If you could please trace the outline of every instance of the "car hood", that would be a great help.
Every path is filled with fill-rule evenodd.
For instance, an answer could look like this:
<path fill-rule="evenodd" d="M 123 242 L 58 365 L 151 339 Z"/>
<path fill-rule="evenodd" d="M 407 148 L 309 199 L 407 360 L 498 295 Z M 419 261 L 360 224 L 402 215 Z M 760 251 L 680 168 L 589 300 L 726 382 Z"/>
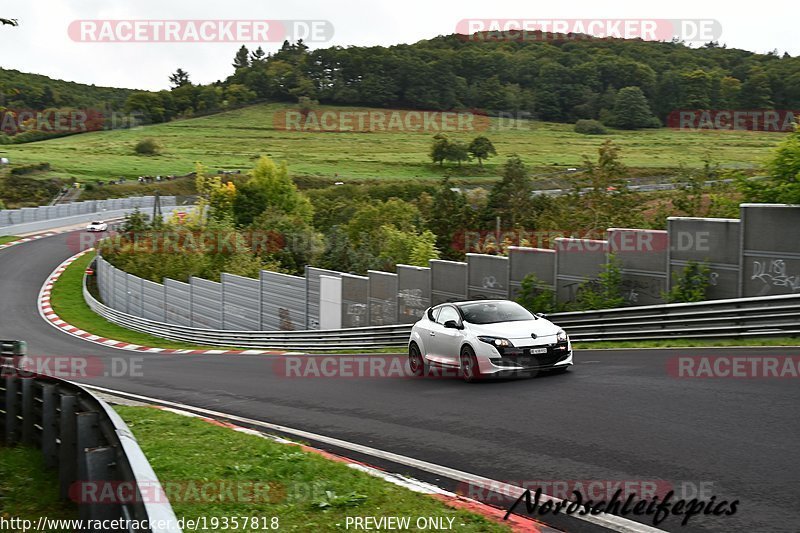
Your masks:
<path fill-rule="evenodd" d="M 469 330 L 476 335 L 483 335 L 501 337 L 511 340 L 514 345 L 526 345 L 520 343 L 537 344 L 555 342 L 555 335 L 561 328 L 555 325 L 547 319 L 540 318 L 535 320 L 503 322 L 483 325 L 468 323 Z M 532 338 L 531 334 L 536 334 L 536 341 Z"/>

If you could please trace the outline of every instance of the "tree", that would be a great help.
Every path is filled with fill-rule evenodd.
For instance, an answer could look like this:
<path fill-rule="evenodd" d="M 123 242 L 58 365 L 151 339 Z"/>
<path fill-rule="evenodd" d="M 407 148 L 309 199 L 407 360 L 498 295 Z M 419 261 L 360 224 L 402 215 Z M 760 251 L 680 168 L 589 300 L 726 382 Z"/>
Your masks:
<path fill-rule="evenodd" d="M 470 156 L 469 154 L 467 145 L 461 142 L 455 141 L 457 142 L 450 142 L 447 148 L 446 160 L 457 162 L 460 167 L 463 161 L 468 161 Z"/>
<path fill-rule="evenodd" d="M 169 76 L 169 80 L 173 87 L 174 88 L 178 88 L 186 86 L 191 84 L 188 72 L 187 72 L 180 68 L 178 68 L 175 72 Z"/>
<path fill-rule="evenodd" d="M 701 69 L 697 69 L 681 75 L 681 107 L 684 109 L 701 110 L 710 108 L 712 103 L 711 93 L 712 89 L 712 79 L 708 72 Z"/>
<path fill-rule="evenodd" d="M 478 160 L 480 166 L 482 166 L 482 160 L 487 159 L 493 155 L 497 155 L 497 151 L 491 141 L 485 136 L 479 136 L 474 138 L 468 147 L 468 151 L 474 158 Z"/>
<path fill-rule="evenodd" d="M 454 242 L 461 237 L 460 233 L 467 227 L 469 206 L 463 194 L 452 189 L 452 184 L 449 178 L 444 178 L 440 186 L 433 195 L 428 226 L 436 236 L 436 246 L 447 259 L 462 259 L 464 251 L 460 242 Z"/>
<path fill-rule="evenodd" d="M 768 74 L 761 68 L 753 68 L 742 85 L 740 93 L 740 104 L 742 108 L 749 109 L 769 109 L 773 107 L 772 95 L 772 91 Z"/>
<path fill-rule="evenodd" d="M 232 64 L 235 70 L 246 68 L 250 66 L 250 61 L 249 52 L 246 46 L 242 45 L 235 55 L 234 60 Z"/>
<path fill-rule="evenodd" d="M 795 131 L 791 133 L 778 144 L 766 165 L 769 174 L 766 179 L 756 180 L 748 180 L 743 178 L 738 181 L 738 186 L 748 201 L 800 204 L 800 128 L 796 123 Z M 796 118 L 800 122 L 800 115 Z"/>
<path fill-rule="evenodd" d="M 258 64 L 263 62 L 266 58 L 266 54 L 260 45 L 255 51 L 250 54 L 250 60 L 251 64 Z"/>
<path fill-rule="evenodd" d="M 313 214 L 313 209 L 309 200 L 296 186 L 289 175 L 286 164 L 276 165 L 269 157 L 261 156 L 257 162 L 248 181 L 244 183 L 236 197 L 234 204 L 235 222 L 241 226 L 249 225 L 258 215 L 267 210 L 278 211 L 288 215 L 294 215 L 305 221 L 311 221 Z"/>
<path fill-rule="evenodd" d="M 430 156 L 433 162 L 438 163 L 441 167 L 450 152 L 451 141 L 447 135 L 443 133 L 437 133 L 433 138 L 433 140 L 430 152 Z"/>
<path fill-rule="evenodd" d="M 644 94 L 639 87 L 624 87 L 617 92 L 615 102 L 610 121 L 610 125 L 624 129 L 633 129 L 659 126 L 657 119 L 653 116 L 646 98 Z"/>
<path fill-rule="evenodd" d="M 518 155 L 511 154 L 504 165 L 502 180 L 495 182 L 489 194 L 487 206 L 487 224 L 494 222 L 495 217 L 499 216 L 503 225 L 507 227 L 518 227 L 532 220 L 531 205 L 532 184 L 526 167 Z"/>

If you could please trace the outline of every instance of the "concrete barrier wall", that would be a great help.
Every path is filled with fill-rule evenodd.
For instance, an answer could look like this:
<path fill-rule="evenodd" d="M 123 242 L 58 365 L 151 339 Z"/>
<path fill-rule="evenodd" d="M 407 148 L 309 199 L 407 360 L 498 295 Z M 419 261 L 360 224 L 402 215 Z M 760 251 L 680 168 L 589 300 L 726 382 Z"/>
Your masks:
<path fill-rule="evenodd" d="M 291 330 L 402 324 L 417 322 L 429 306 L 444 302 L 471 299 L 516 297 L 524 277 L 534 272 L 542 288 L 554 290 L 560 303 L 575 300 L 581 283 L 598 278 L 611 253 L 621 262 L 625 295 L 630 305 L 660 304 L 663 291 L 670 290 L 673 275 L 678 275 L 690 261 L 707 262 L 710 268 L 708 298 L 713 299 L 800 293 L 800 240 L 793 236 L 800 224 L 800 206 L 745 204 L 741 205 L 741 220 L 670 217 L 667 231 L 610 227 L 607 240 L 556 238 L 554 250 L 510 246 L 508 258 L 481 254 L 467 254 L 467 262 L 432 260 L 429 267 L 398 265 L 396 273 L 370 271 L 366 277 L 306 266 L 305 277 L 262 271 L 259 280 L 223 274 L 221 283 L 193 278 L 189 284 L 165 279 L 163 285 L 128 275 L 103 262 L 98 265 L 99 295 L 109 307 L 146 318 L 202 328 L 246 330 Z M 339 307 L 329 317 L 322 317 L 322 307 L 335 304 Z M 325 295 L 320 283 L 327 276 Z M 33 216 L 19 212 L 20 218 Z"/>
<path fill-rule="evenodd" d="M 540 288 L 548 290 L 555 291 L 556 273 L 555 267 L 556 251 L 551 249 L 523 247 L 513 247 L 509 248 L 510 299 L 516 299 L 524 278 L 530 274 L 534 274 L 539 281 Z"/>
<path fill-rule="evenodd" d="M 347 328 L 352 327 L 365 327 L 369 325 L 368 307 L 369 283 L 369 277 L 357 276 L 349 274 L 342 274 L 341 279 L 341 294 L 342 308 L 341 327 Z"/>
<path fill-rule="evenodd" d="M 508 257 L 479 254 L 467 254 L 468 276 L 467 299 L 506 299 L 509 295 L 509 261 Z"/>
<path fill-rule="evenodd" d="M 744 297 L 789 294 L 800 294 L 800 205 L 741 204 L 740 208 L 742 229 L 741 243 L 740 296 Z"/>
<path fill-rule="evenodd" d="M 607 232 L 607 239 L 610 253 L 619 261 L 621 268 L 623 291 L 623 295 L 629 305 L 653 305 L 665 302 L 663 296 L 667 288 L 666 280 L 667 276 L 667 260 L 669 241 L 667 231 L 620 228 L 609 228 Z"/>
<path fill-rule="evenodd" d="M 431 277 L 430 268 L 405 265 L 397 265 L 398 285 L 397 303 L 398 307 L 398 322 L 402 324 L 417 322 L 423 315 L 425 310 L 431 306 Z"/>
<path fill-rule="evenodd" d="M 682 217 L 669 217 L 668 223 L 669 246 L 668 251 L 669 275 L 667 279 L 667 291 L 672 288 L 675 278 L 680 276 L 690 261 L 707 263 L 709 269 L 709 283 L 707 291 L 708 299 L 724 299 L 740 297 L 739 284 L 741 224 L 738 219 Z"/>
<path fill-rule="evenodd" d="M 430 260 L 431 290 L 431 305 L 437 305 L 444 302 L 462 301 L 467 299 L 467 263 L 441 260 Z"/>
<path fill-rule="evenodd" d="M 607 260 L 608 242 L 603 240 L 564 238 L 555 238 L 556 260 L 556 296 L 559 302 L 570 302 L 576 299 L 581 284 L 590 280 L 597 279 L 598 275 L 602 272 Z"/>
<path fill-rule="evenodd" d="M 368 295 L 369 306 L 368 313 L 370 326 L 393 325 L 398 323 L 398 311 L 397 307 L 398 293 L 398 275 L 393 273 L 369 270 L 368 275 L 369 282 Z"/>

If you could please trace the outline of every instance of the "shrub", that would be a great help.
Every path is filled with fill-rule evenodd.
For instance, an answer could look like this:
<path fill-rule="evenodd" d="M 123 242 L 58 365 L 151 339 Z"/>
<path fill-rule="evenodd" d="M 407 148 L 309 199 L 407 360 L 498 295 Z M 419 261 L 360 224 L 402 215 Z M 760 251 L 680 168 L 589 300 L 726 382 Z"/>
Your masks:
<path fill-rule="evenodd" d="M 530 273 L 523 278 L 516 301 L 518 303 L 533 313 L 550 313 L 556 311 L 555 296 L 553 291 L 547 288 L 543 288 L 541 282 L 534 273 Z"/>
<path fill-rule="evenodd" d="M 706 262 L 689 261 L 680 273 L 677 272 L 673 274 L 673 285 L 670 291 L 663 294 L 663 298 L 669 303 L 688 302 L 697 302 L 706 300 L 706 294 L 710 281 L 710 268 Z"/>
<path fill-rule="evenodd" d="M 576 299 L 567 306 L 569 311 L 578 311 L 615 308 L 623 306 L 625 302 L 623 295 L 621 265 L 618 259 L 611 255 L 607 264 L 603 265 L 603 271 L 599 274 L 597 279 L 584 282 L 578 288 Z"/>
<path fill-rule="evenodd" d="M 607 133 L 606 128 L 598 120 L 582 119 L 575 122 L 574 131 L 577 133 L 589 135 L 602 135 Z"/>
<path fill-rule="evenodd" d="M 149 138 L 142 139 L 136 144 L 134 149 L 136 154 L 141 155 L 156 155 L 160 153 L 161 147 L 155 139 Z"/>

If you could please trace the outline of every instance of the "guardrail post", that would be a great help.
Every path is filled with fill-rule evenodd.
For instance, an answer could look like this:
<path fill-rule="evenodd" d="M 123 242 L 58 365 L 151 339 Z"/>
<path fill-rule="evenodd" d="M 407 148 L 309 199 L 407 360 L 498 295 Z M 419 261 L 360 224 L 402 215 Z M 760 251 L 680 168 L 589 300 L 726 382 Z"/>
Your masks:
<path fill-rule="evenodd" d="M 41 447 L 44 459 L 45 467 L 49 469 L 55 468 L 58 464 L 58 446 L 57 442 L 58 432 L 57 416 L 58 402 L 58 398 L 56 394 L 56 385 L 52 384 L 46 384 L 42 386 L 42 432 Z"/>
<path fill-rule="evenodd" d="M 34 445 L 34 438 L 35 422 L 33 405 L 34 403 L 34 388 L 35 384 L 33 378 L 22 379 L 22 425 L 21 442 L 26 445 Z"/>
<path fill-rule="evenodd" d="M 18 421 L 17 417 L 18 409 L 17 384 L 17 378 L 14 376 L 5 376 L 6 397 L 5 406 L 6 413 L 5 430 L 5 441 L 6 445 L 11 446 L 17 442 L 18 436 Z"/>
<path fill-rule="evenodd" d="M 68 499 L 70 486 L 76 480 L 77 468 L 77 426 L 75 410 L 77 404 L 77 400 L 76 396 L 70 395 L 61 396 L 60 407 L 60 413 L 59 436 L 60 440 L 59 453 L 59 472 L 60 492 L 62 499 Z"/>
<path fill-rule="evenodd" d="M 86 479 L 81 481 L 93 484 L 106 483 L 111 483 L 113 469 L 116 459 L 116 450 L 112 447 L 100 447 L 88 450 L 85 455 Z M 120 516 L 120 504 L 101 501 L 81 501 L 81 515 L 85 514 L 88 520 L 110 520 Z M 92 487 L 95 495 L 110 493 L 102 487 Z M 111 529 L 102 530 L 98 529 L 97 533 L 102 533 Z M 113 498 L 117 495 L 116 487 L 114 487 Z"/>
<path fill-rule="evenodd" d="M 100 446 L 100 439 L 98 423 L 100 415 L 96 412 L 89 412 L 80 412 L 76 414 L 77 428 L 77 447 L 78 469 L 77 473 L 80 480 L 86 480 L 86 462 L 85 458 L 87 450 Z"/>

